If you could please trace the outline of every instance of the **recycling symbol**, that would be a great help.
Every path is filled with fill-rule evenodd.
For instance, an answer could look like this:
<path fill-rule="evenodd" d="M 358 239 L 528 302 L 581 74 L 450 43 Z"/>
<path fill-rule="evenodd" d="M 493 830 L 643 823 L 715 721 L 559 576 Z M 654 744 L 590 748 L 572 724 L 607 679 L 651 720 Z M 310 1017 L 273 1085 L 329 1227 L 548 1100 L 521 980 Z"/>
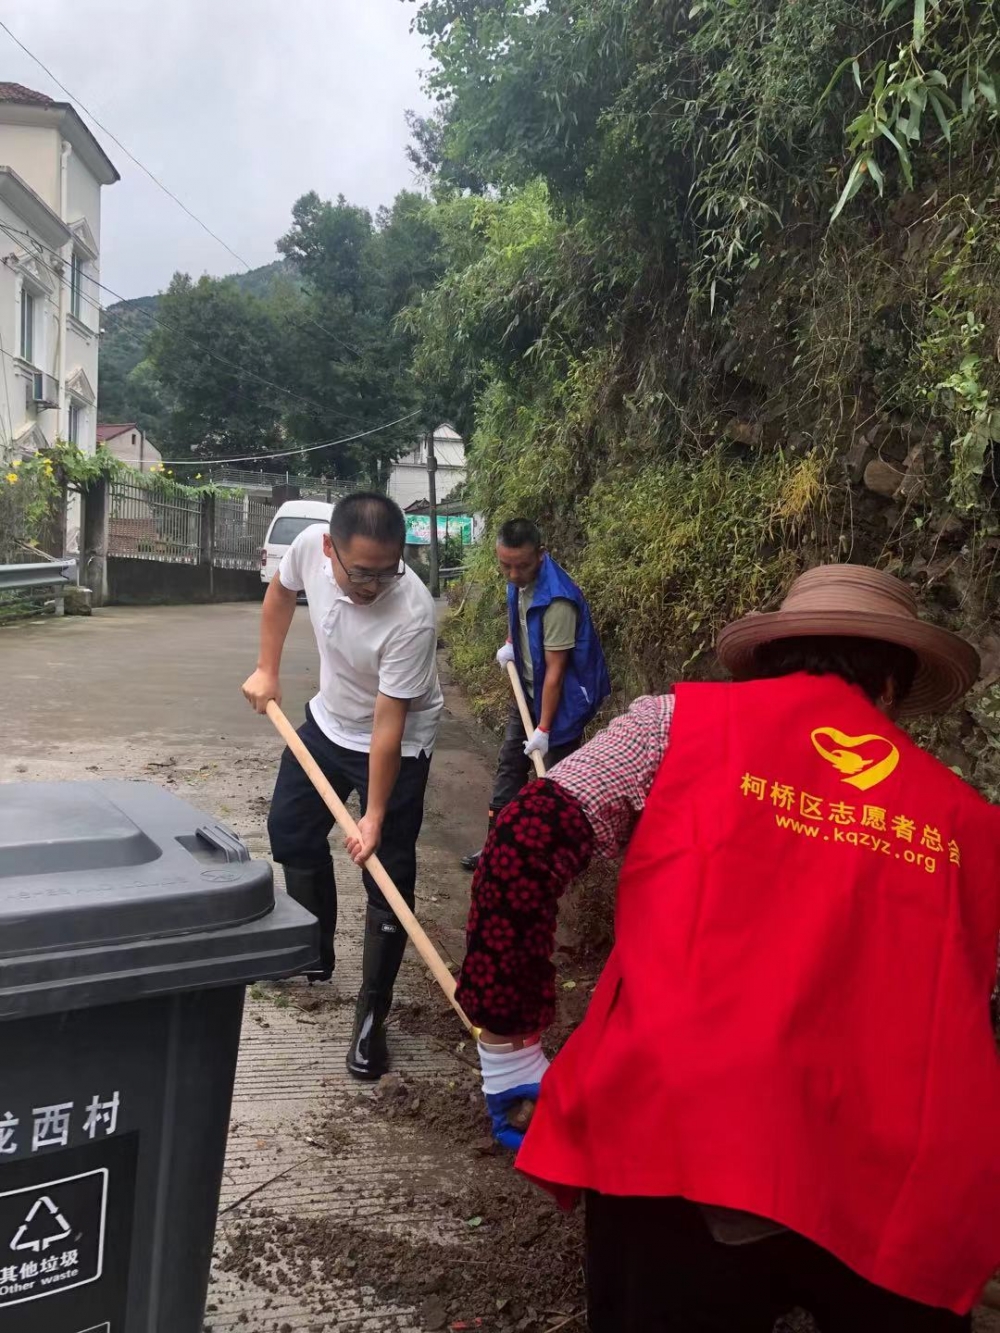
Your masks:
<path fill-rule="evenodd" d="M 43 1196 L 34 1203 L 10 1244 L 10 1249 L 15 1252 L 28 1251 L 43 1253 L 52 1245 L 64 1240 L 71 1235 L 71 1228 L 56 1204 L 47 1196 Z"/>

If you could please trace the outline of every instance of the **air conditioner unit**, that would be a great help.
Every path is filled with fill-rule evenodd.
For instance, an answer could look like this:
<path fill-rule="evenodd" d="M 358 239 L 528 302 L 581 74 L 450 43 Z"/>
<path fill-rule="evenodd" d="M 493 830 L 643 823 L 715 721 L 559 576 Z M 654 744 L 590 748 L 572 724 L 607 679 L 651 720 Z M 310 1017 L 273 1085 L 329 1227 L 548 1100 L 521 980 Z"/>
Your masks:
<path fill-rule="evenodd" d="M 57 379 L 43 372 L 34 372 L 31 385 L 31 400 L 38 409 L 50 409 L 58 407 L 59 401 L 59 389 Z"/>

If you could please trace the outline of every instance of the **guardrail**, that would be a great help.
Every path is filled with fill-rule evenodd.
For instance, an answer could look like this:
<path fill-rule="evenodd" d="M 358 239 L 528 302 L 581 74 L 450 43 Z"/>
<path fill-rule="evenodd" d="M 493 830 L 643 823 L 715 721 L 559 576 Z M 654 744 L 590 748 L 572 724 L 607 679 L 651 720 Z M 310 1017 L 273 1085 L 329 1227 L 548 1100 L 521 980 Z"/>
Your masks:
<path fill-rule="evenodd" d="M 464 577 L 468 572 L 469 566 L 461 566 L 443 567 L 439 569 L 439 576 L 442 580 L 449 581 L 454 581 Z"/>
<path fill-rule="evenodd" d="M 55 588 L 55 615 L 64 615 L 64 590 L 67 585 L 76 585 L 78 581 L 78 568 L 76 559 L 62 559 L 40 563 L 0 565 L 0 591 L 17 591 L 51 586 Z"/>

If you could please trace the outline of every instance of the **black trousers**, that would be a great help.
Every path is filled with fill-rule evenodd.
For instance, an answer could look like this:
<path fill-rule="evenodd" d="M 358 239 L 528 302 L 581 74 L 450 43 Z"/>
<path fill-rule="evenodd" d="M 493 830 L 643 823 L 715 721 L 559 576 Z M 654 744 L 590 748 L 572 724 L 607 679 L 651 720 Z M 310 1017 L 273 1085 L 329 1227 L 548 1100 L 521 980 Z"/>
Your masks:
<path fill-rule="evenodd" d="M 534 765 L 530 757 L 523 754 L 526 736 L 521 716 L 516 703 L 512 701 L 509 707 L 503 742 L 499 753 L 490 809 L 495 813 L 499 813 L 535 775 Z M 560 746 L 551 746 L 544 765 L 549 768 L 581 747 L 582 736 Z"/>
<path fill-rule="evenodd" d="M 335 821 L 294 756 L 287 750 L 283 753 L 270 809 L 268 828 L 274 861 L 300 869 L 323 868 L 331 861 L 329 838 Z M 424 801 L 431 756 L 403 757 L 399 774 L 388 804 L 378 856 L 411 909 L 415 899 L 416 869 L 416 846 L 423 819 Z M 342 801 L 357 790 L 363 813 L 367 806 L 368 754 L 337 746 L 320 730 L 307 707 L 305 723 L 297 732 Z M 385 899 L 366 869 L 362 877 L 371 905 L 386 908 Z"/>
<path fill-rule="evenodd" d="M 797 1307 L 810 1311 L 822 1333 L 969 1333 L 972 1319 L 903 1299 L 862 1279 L 826 1251 L 790 1231 L 744 1245 L 725 1245 L 713 1238 L 697 1206 L 680 1199 L 617 1198 L 590 1193 L 586 1201 L 586 1249 L 590 1333 L 771 1333 L 777 1320 Z"/>

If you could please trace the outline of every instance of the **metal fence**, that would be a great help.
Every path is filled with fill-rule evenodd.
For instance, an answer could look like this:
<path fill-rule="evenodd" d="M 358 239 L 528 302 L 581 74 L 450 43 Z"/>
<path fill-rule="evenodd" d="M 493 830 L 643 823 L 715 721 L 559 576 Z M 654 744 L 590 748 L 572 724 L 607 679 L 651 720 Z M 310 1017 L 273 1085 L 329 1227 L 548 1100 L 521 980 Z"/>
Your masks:
<path fill-rule="evenodd" d="M 129 478 L 115 477 L 109 482 L 108 555 L 195 564 L 203 559 L 220 568 L 252 570 L 260 569 L 260 552 L 276 508 L 273 502 L 245 495 L 211 496 L 191 495 L 160 477 L 135 475 Z"/>
<path fill-rule="evenodd" d="M 154 478 L 126 479 L 114 477 L 109 486 L 108 554 L 112 555 L 184 563 L 198 563 L 201 554 L 202 506 L 199 498 L 187 496 Z"/>
<path fill-rule="evenodd" d="M 277 508 L 272 503 L 244 496 L 230 498 L 217 497 L 214 503 L 214 526 L 211 546 L 212 563 L 220 567 L 236 569 L 258 569 L 260 565 L 260 551 Z"/>

